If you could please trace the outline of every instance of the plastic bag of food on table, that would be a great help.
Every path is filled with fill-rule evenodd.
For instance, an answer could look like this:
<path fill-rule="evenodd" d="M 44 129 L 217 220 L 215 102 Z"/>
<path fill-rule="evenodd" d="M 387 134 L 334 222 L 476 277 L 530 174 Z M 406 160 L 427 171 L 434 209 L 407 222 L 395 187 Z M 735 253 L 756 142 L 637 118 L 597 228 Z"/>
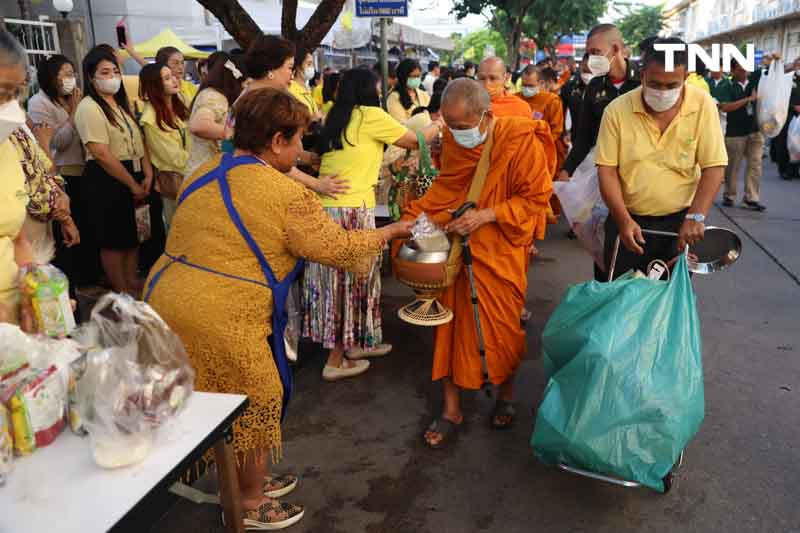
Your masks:
<path fill-rule="evenodd" d="M 63 383 L 67 393 L 67 400 L 66 415 L 70 428 L 75 434 L 82 435 L 86 434 L 85 430 L 82 425 L 82 419 L 77 408 L 77 383 L 85 370 L 85 353 L 81 352 L 79 344 L 71 339 L 54 339 L 38 338 L 36 342 L 36 347 L 32 352 L 29 358 L 32 367 L 39 368 L 45 368 L 52 364 L 56 365 L 62 378 Z"/>
<path fill-rule="evenodd" d="M 767 138 L 773 138 L 778 135 L 786 122 L 793 81 L 793 72 L 785 73 L 783 60 L 775 59 L 770 65 L 768 73 L 761 76 L 757 90 L 757 118 L 760 130 Z"/>
<path fill-rule="evenodd" d="M 20 285 L 22 297 L 28 300 L 33 311 L 36 331 L 51 337 L 64 337 L 70 334 L 76 326 L 69 296 L 69 283 L 64 273 L 57 268 L 49 264 L 26 266 L 20 273 Z"/>
<path fill-rule="evenodd" d="M 194 374 L 181 341 L 151 307 L 126 295 L 108 294 L 100 299 L 92 312 L 90 321 L 76 336 L 88 350 L 85 373 L 78 383 L 78 402 L 80 414 L 88 431 L 95 462 L 109 469 L 140 462 L 150 451 L 156 430 L 182 411 L 193 389 Z"/>

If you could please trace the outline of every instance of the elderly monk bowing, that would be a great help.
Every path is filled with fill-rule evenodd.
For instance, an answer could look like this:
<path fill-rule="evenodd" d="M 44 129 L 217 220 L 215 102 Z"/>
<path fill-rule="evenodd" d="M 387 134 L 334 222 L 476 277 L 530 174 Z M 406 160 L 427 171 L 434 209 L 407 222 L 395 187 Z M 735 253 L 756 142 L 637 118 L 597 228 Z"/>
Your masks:
<path fill-rule="evenodd" d="M 509 92 L 505 85 L 507 72 L 503 60 L 497 57 L 490 57 L 480 62 L 477 78 L 491 97 L 491 113 L 496 117 L 524 117 L 528 118 L 532 115 L 530 108 Z"/>
<path fill-rule="evenodd" d="M 489 95 L 478 83 L 467 79 L 456 79 L 448 85 L 442 97 L 441 113 L 449 129 L 444 133 L 441 174 L 423 197 L 409 204 L 404 214 L 404 219 L 413 219 L 424 213 L 451 232 L 470 236 L 480 317 L 485 341 L 489 380 L 499 387 L 499 395 L 492 414 L 492 427 L 509 428 L 513 422 L 513 378 L 526 349 L 525 335 L 519 322 L 527 287 L 528 248 L 536 221 L 546 209 L 552 190 L 551 179 L 555 166 L 553 142 L 544 122 L 518 117 L 497 118 L 491 109 Z M 460 404 L 460 389 L 479 389 L 482 384 L 482 367 L 466 269 L 462 268 L 454 284 L 441 294 L 440 302 L 454 311 L 454 320 L 436 328 L 432 379 L 444 383 L 444 411 L 429 427 L 424 436 L 425 443 L 434 448 L 441 447 L 463 422 Z M 490 132 L 493 137 L 489 169 L 476 208 L 453 221 L 451 213 L 465 202 L 478 163 Z"/>

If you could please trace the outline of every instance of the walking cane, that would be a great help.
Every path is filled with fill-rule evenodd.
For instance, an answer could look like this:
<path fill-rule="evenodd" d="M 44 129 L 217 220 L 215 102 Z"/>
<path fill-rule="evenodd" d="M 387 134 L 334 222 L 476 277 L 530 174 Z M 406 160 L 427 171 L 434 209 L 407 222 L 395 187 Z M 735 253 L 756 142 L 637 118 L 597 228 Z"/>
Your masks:
<path fill-rule="evenodd" d="M 483 381 L 481 388 L 490 399 L 492 395 L 491 381 L 489 381 L 488 368 L 486 358 L 484 338 L 480 318 L 479 305 L 474 277 L 472 257 L 469 245 L 469 235 L 465 235 L 462 241 L 462 261 L 467 271 L 470 287 L 470 293 L 474 314 L 478 339 L 479 354 L 481 359 L 482 367 L 482 375 Z M 458 218 L 463 215 L 466 211 L 477 207 L 474 202 L 468 201 L 456 210 L 453 214 L 454 219 Z"/>

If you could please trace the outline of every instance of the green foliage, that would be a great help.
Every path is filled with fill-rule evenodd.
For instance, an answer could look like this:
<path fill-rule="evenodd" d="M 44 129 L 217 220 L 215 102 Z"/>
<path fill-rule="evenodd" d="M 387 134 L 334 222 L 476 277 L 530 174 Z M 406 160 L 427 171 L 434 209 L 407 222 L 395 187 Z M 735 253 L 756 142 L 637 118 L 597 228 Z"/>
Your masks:
<path fill-rule="evenodd" d="M 657 35 L 663 28 L 663 20 L 661 15 L 662 5 L 650 6 L 639 6 L 634 9 L 629 8 L 627 13 L 620 19 L 615 21 L 621 32 L 626 45 L 634 49 L 644 39 Z"/>
<path fill-rule="evenodd" d="M 507 52 L 507 48 L 502 35 L 496 31 L 489 29 L 485 29 L 470 33 L 463 37 L 459 35 L 455 37 L 454 41 L 455 47 L 452 57 L 451 63 L 457 60 L 477 62 L 489 56 L 487 47 L 494 47 L 494 55 L 501 57 L 505 57 Z"/>
<path fill-rule="evenodd" d="M 515 64 L 519 54 L 518 48 L 522 35 L 527 36 L 534 40 L 540 49 L 552 49 L 561 37 L 586 31 L 591 28 L 606 11 L 608 0 L 455 0 L 453 12 L 457 17 L 462 18 L 470 14 L 483 14 L 489 18 L 492 29 L 504 36 L 509 55 L 509 62 Z"/>

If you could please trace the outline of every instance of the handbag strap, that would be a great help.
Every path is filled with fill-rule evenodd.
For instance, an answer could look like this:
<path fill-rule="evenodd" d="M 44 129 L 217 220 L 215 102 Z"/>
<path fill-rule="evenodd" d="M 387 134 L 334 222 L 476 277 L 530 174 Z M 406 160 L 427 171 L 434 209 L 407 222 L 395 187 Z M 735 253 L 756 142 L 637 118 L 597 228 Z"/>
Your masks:
<path fill-rule="evenodd" d="M 488 174 L 493 144 L 494 121 L 492 121 L 489 126 L 487 138 L 484 144 L 484 148 L 475 170 L 468 194 L 466 200 L 471 201 L 477 204 Z M 461 245 L 463 238 L 459 235 L 455 235 L 452 240 L 450 253 L 448 257 L 448 264 L 453 264 L 460 261 L 461 257 Z"/>
<path fill-rule="evenodd" d="M 476 168 L 467 197 L 467 201 L 471 201 L 477 204 L 479 199 L 488 174 L 493 143 L 494 120 L 489 124 L 489 130 L 482 154 Z"/>

